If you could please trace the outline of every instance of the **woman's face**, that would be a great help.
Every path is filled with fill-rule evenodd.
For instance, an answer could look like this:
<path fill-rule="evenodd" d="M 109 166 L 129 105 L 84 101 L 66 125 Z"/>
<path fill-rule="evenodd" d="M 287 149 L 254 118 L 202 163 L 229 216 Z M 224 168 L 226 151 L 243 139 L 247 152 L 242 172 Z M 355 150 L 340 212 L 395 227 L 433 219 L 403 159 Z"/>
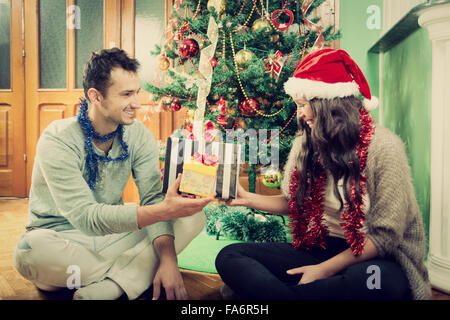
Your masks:
<path fill-rule="evenodd" d="M 311 129 L 313 129 L 314 123 L 314 115 L 310 104 L 309 101 L 304 98 L 293 99 L 297 106 L 297 117 L 300 121 L 301 118 Z"/>

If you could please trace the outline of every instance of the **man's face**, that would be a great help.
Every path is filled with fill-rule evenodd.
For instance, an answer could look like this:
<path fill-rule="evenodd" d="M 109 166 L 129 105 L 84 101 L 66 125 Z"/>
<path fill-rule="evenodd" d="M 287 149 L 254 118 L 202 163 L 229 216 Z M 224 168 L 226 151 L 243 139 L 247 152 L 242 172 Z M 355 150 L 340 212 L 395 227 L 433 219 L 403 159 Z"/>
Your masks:
<path fill-rule="evenodd" d="M 140 90 L 140 82 L 137 73 L 128 71 L 121 68 L 112 68 L 110 80 L 111 85 L 107 88 L 105 96 L 102 102 L 102 113 L 106 120 L 113 123 L 127 125 L 132 124 L 136 115 L 136 109 L 140 108 L 140 104 L 138 94 Z"/>

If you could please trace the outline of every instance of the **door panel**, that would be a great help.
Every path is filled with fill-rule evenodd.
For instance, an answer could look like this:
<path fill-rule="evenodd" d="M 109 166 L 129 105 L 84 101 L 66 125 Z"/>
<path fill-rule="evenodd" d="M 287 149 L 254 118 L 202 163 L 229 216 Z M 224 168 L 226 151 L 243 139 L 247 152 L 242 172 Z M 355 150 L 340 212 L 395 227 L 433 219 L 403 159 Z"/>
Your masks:
<path fill-rule="evenodd" d="M 82 67 L 92 52 L 103 48 L 105 29 L 110 37 L 114 37 L 114 29 L 116 25 L 111 26 L 108 19 L 103 19 L 104 16 L 115 16 L 115 9 L 120 0 L 89 1 L 85 0 L 26 0 L 25 5 L 25 46 L 27 56 L 25 66 L 27 77 L 26 103 L 27 147 L 28 160 L 27 167 L 27 190 L 31 185 L 31 175 L 37 142 L 41 133 L 54 120 L 72 117 L 78 112 L 80 98 L 84 95 L 82 88 Z"/>
<path fill-rule="evenodd" d="M 79 100 L 84 94 L 82 88 L 82 68 L 92 52 L 103 48 L 120 47 L 127 51 L 132 58 L 136 56 L 136 42 L 139 41 L 137 57 L 145 71 L 144 75 L 152 76 L 157 66 L 157 59 L 149 55 L 155 44 L 161 44 L 166 18 L 163 13 L 170 9 L 169 0 L 95 0 L 26 0 L 24 9 L 26 58 L 25 62 L 26 80 L 26 110 L 27 144 L 26 151 L 28 156 L 26 185 L 28 191 L 31 184 L 31 175 L 36 145 L 41 133 L 54 120 L 76 116 L 79 106 Z M 137 116 L 152 132 L 156 139 L 166 139 L 174 129 L 174 118 L 171 112 L 149 114 L 148 108 L 152 106 L 147 92 L 141 90 L 140 99 L 143 106 Z M 137 35 L 148 34 L 148 19 L 154 24 L 160 23 L 161 35 L 154 38 L 148 37 L 145 44 Z M 137 189 L 131 178 L 124 193 L 124 202 L 139 202 Z M 151 81 L 151 77 L 142 81 Z M 56 64 L 51 64 L 52 58 Z M 155 14 L 156 8 L 159 13 Z"/>
<path fill-rule="evenodd" d="M 67 87 L 67 41 L 68 35 L 66 31 L 66 1 L 56 0 L 39 0 L 37 4 L 38 6 L 38 26 L 39 64 L 35 65 L 40 67 L 37 69 L 39 76 L 39 88 L 46 89 L 59 89 Z"/>
<path fill-rule="evenodd" d="M 24 110 L 24 78 L 23 59 L 22 52 L 23 48 L 22 41 L 22 1 L 16 1 L 8 0 L 0 2 L 0 196 L 7 196 L 22 197 L 26 196 L 25 171 L 25 141 Z"/>

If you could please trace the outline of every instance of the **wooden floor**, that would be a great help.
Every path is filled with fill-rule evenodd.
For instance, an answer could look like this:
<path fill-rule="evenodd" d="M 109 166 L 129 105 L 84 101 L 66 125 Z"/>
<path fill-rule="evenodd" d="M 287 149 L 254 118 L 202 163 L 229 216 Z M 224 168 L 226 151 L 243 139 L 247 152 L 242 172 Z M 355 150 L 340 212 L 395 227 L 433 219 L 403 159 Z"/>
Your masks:
<path fill-rule="evenodd" d="M 23 278 L 15 269 L 13 265 L 13 250 L 20 236 L 23 232 L 27 217 L 28 199 L 0 198 L 0 300 L 64 300 L 71 299 L 73 294 L 72 290 L 64 290 L 54 293 L 46 292 L 39 290 L 29 281 Z M 218 274 L 208 274 L 186 270 L 182 270 L 182 274 L 190 300 L 220 300 L 221 298 L 219 291 L 223 283 Z M 433 300 L 450 300 L 450 296 L 433 289 Z M 152 296 L 150 291 L 146 291 L 139 299 L 151 299 Z"/>
<path fill-rule="evenodd" d="M 0 296 L 0 300 L 61 300 L 72 299 L 73 291 L 68 289 L 53 293 L 39 290 L 29 281 L 23 278 L 16 270 L 13 265 L 13 249 L 24 231 L 24 228 L 27 218 L 28 199 L 20 199 L 0 198 Z M 219 291 L 223 283 L 218 274 L 209 274 L 186 270 L 182 270 L 182 274 L 189 297 L 193 300 L 215 300 L 222 299 Z M 146 291 L 139 299 L 151 299 L 152 296 L 150 291 Z"/>

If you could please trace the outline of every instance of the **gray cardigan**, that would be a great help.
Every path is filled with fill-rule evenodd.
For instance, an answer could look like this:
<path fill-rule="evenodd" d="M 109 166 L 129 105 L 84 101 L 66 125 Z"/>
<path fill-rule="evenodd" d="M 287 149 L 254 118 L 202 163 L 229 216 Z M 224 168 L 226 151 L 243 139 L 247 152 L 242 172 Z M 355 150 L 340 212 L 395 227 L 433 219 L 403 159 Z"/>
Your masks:
<path fill-rule="evenodd" d="M 418 206 L 413 185 L 411 179 L 410 169 L 405 151 L 405 147 L 400 138 L 385 128 L 377 126 L 369 147 L 367 163 L 363 174 L 367 176 L 367 187 L 371 205 L 369 211 L 366 215 L 365 225 L 367 229 L 366 236 L 372 240 L 377 249 L 379 257 L 389 257 L 395 260 L 401 267 L 408 279 L 413 299 L 429 299 L 431 295 L 431 288 L 428 277 L 428 273 L 424 263 L 426 249 L 424 232 L 421 213 Z M 289 199 L 289 192 L 290 178 L 296 165 L 297 159 L 302 146 L 302 136 L 297 136 L 294 142 L 284 170 L 283 180 L 281 188 L 285 197 Z"/>

